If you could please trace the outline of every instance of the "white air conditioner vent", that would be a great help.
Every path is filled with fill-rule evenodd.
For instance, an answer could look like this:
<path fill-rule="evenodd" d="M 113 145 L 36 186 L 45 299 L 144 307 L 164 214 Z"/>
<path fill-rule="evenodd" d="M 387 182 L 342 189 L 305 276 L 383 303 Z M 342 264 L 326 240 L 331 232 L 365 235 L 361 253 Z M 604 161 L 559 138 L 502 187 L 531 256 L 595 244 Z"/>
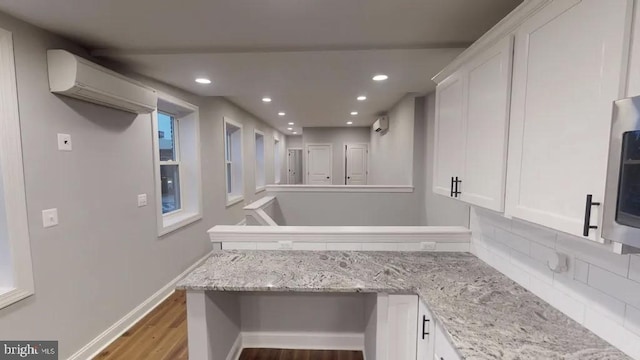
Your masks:
<path fill-rule="evenodd" d="M 382 133 L 388 129 L 388 123 L 389 121 L 388 116 L 380 116 L 373 125 L 372 127 L 375 132 Z"/>
<path fill-rule="evenodd" d="M 157 92 L 153 89 L 106 68 L 84 59 L 64 50 L 48 50 L 47 55 L 50 91 L 97 104 L 134 113 L 149 113 L 155 110 L 157 106 Z"/>

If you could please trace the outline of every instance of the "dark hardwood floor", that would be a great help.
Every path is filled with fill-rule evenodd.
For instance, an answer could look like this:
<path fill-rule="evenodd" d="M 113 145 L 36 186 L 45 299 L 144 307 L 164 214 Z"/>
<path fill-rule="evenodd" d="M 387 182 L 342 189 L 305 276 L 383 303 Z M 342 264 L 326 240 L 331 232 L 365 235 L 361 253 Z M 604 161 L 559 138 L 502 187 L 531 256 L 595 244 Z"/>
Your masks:
<path fill-rule="evenodd" d="M 317 350 L 299 350 L 277 349 L 259 349 L 247 348 L 242 351 L 239 359 L 242 360 L 363 360 L 362 352 L 358 351 Z"/>
<path fill-rule="evenodd" d="M 188 360 L 186 309 L 186 296 L 184 291 L 177 291 L 168 298 L 132 327 L 95 357 L 94 360 Z M 239 360 L 363 360 L 362 352 L 357 351 L 300 350 L 269 349 L 243 349 Z"/>

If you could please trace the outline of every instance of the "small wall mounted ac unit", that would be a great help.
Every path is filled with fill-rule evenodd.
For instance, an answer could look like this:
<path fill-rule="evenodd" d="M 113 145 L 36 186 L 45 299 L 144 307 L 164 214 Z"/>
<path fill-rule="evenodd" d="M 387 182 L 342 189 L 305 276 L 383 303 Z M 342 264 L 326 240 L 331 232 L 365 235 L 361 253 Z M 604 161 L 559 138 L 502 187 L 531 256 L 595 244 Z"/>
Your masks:
<path fill-rule="evenodd" d="M 77 56 L 65 50 L 52 49 L 47 51 L 47 55 L 50 91 L 97 104 L 139 114 L 144 113 L 149 113 L 155 110 L 157 106 L 157 91 L 145 85 L 85 59 Z"/>
<path fill-rule="evenodd" d="M 380 116 L 373 125 L 372 127 L 374 131 L 380 133 L 386 131 L 388 128 L 388 123 L 389 121 L 388 116 Z"/>

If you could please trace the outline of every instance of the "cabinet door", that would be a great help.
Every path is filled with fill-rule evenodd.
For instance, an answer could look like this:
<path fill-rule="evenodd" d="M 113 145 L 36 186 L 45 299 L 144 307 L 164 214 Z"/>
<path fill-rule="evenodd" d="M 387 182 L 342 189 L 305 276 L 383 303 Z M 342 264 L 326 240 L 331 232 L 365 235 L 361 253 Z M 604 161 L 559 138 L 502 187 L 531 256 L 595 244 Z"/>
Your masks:
<path fill-rule="evenodd" d="M 388 302 L 388 313 L 386 331 L 386 335 L 388 340 L 386 360 L 416 360 L 416 349 L 417 341 L 415 321 L 418 315 L 418 299 L 416 295 L 389 295 Z"/>
<path fill-rule="evenodd" d="M 504 211 L 504 205 L 508 135 L 509 113 L 513 50 L 513 36 L 509 36 L 468 63 L 466 67 L 466 106 L 463 106 L 464 112 L 466 134 L 466 142 L 465 169 L 459 189 L 462 193 L 459 198 L 466 202 L 500 212 Z"/>
<path fill-rule="evenodd" d="M 515 41 L 507 183 L 507 214 L 582 237 L 586 194 L 593 194 L 593 201 L 602 202 L 604 192 L 611 120 L 612 102 L 623 94 L 629 39 L 632 0 L 565 0 L 555 1 L 530 18 L 516 31 Z M 590 223 L 600 222 L 601 210 L 594 206 Z M 599 240 L 599 231 L 590 231 L 589 238 Z"/>
<path fill-rule="evenodd" d="M 439 84 L 436 89 L 436 110 L 434 160 L 433 191 L 440 195 L 451 196 L 451 177 L 462 177 L 464 157 L 464 132 L 463 105 L 463 89 L 464 89 L 462 72 L 456 72 Z"/>
<path fill-rule="evenodd" d="M 445 331 L 440 326 L 436 326 L 435 333 L 435 337 L 434 341 L 435 343 L 434 356 L 436 360 L 460 360 L 461 358 L 458 354 L 457 350 L 451 345 L 448 338 L 445 334 Z"/>
<path fill-rule="evenodd" d="M 434 360 L 435 332 L 435 321 L 428 309 L 423 303 L 422 301 L 419 301 L 418 310 L 417 333 L 418 334 L 417 341 L 417 360 Z"/>

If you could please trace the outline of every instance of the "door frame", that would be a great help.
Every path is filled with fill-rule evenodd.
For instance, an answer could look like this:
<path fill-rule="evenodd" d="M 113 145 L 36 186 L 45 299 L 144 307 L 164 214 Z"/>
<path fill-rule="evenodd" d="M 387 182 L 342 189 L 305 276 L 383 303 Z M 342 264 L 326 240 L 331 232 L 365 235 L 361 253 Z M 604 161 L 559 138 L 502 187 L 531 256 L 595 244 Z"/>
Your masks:
<path fill-rule="evenodd" d="M 344 185 L 347 185 L 347 167 L 346 169 L 347 163 L 346 164 L 347 155 L 347 146 L 352 145 L 364 145 L 366 149 L 366 182 L 368 185 L 368 181 L 369 159 L 369 143 L 344 143 L 342 148 L 343 150 L 342 163 L 343 179 Z"/>
<path fill-rule="evenodd" d="M 303 176 L 303 184 L 307 184 L 308 178 L 307 180 L 308 168 L 309 146 L 329 146 L 330 152 L 331 153 L 330 160 L 330 169 L 329 177 L 330 175 L 331 184 L 329 185 L 333 185 L 333 143 L 304 143 L 304 149 L 307 153 L 307 156 L 303 158 L 304 160 L 303 169 L 304 167 Z"/>
<path fill-rule="evenodd" d="M 287 155 L 286 160 L 287 158 L 287 184 L 289 185 L 290 164 L 289 159 L 289 151 L 292 150 L 299 150 L 304 153 L 304 149 L 299 147 L 289 147 L 287 148 L 286 149 Z M 302 168 L 303 174 L 304 175 L 304 159 L 301 159 L 303 162 Z M 304 182 L 304 177 L 303 178 L 303 184 Z"/>

